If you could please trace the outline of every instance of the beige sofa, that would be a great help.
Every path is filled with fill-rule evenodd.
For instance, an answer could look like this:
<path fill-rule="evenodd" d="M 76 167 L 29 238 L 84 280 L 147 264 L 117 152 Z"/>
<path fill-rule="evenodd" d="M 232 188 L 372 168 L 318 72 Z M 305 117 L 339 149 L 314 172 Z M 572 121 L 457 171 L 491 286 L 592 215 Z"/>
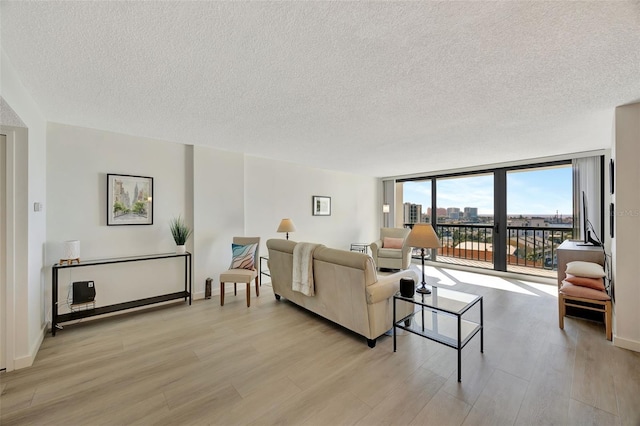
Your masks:
<path fill-rule="evenodd" d="M 367 254 L 329 248 L 322 245 L 316 248 L 313 255 L 313 273 L 315 288 L 315 296 L 308 296 L 292 290 L 293 252 L 296 242 L 282 239 L 271 239 L 266 242 L 269 254 L 268 264 L 271 276 L 271 282 L 276 299 L 283 297 L 292 302 L 365 337 L 371 349 L 375 346 L 377 338 L 393 327 L 393 296 L 399 289 L 399 280 L 403 277 L 412 278 L 418 283 L 418 273 L 412 270 L 406 270 L 386 276 L 378 276 L 373 259 Z M 412 312 L 413 305 L 401 301 L 397 307 L 397 317 L 401 318 Z"/>

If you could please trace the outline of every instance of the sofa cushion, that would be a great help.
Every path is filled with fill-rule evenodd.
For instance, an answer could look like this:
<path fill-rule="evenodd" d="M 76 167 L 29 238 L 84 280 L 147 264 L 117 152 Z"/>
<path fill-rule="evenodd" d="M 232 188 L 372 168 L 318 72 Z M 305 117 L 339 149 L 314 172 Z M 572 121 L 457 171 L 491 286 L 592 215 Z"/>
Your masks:
<path fill-rule="evenodd" d="M 255 269 L 255 253 L 257 248 L 257 244 L 250 244 L 246 245 L 232 244 L 232 261 L 229 269 L 242 269 L 251 270 Z"/>
<path fill-rule="evenodd" d="M 404 239 L 402 238 L 384 237 L 383 242 L 383 248 L 394 249 L 403 249 Z"/>
<path fill-rule="evenodd" d="M 606 275 L 602 266 L 602 265 L 595 263 L 591 262 L 579 261 L 568 262 L 567 267 L 565 272 L 574 276 L 596 278 L 605 277 Z"/>
<path fill-rule="evenodd" d="M 579 286 L 574 285 L 563 280 L 563 284 L 559 291 L 568 296 L 604 301 L 611 299 L 609 295 L 605 292 L 596 290 L 591 288 Z"/>
<path fill-rule="evenodd" d="M 395 258 L 400 259 L 404 256 L 403 255 L 402 251 L 397 249 L 387 249 L 383 248 L 379 250 L 378 255 L 379 258 Z"/>
<path fill-rule="evenodd" d="M 570 274 L 566 274 L 565 282 L 566 281 L 574 285 L 592 288 L 596 290 L 603 291 L 605 290 L 604 281 L 603 277 L 596 278 L 582 277 L 575 276 Z"/>

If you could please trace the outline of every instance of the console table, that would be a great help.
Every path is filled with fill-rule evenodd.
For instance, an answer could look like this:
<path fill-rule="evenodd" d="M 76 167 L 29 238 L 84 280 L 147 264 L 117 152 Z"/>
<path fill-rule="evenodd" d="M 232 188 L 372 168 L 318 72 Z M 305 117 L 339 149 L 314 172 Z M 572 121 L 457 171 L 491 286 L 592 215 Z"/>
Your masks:
<path fill-rule="evenodd" d="M 52 268 L 52 335 L 56 336 L 56 331 L 60 323 L 76 320 L 88 317 L 110 313 L 182 298 L 191 305 L 192 301 L 192 270 L 191 253 L 188 252 L 184 253 L 170 253 L 94 260 L 84 261 L 82 263 L 68 264 L 54 264 Z M 61 269 L 94 267 L 100 265 L 105 265 L 134 262 L 141 262 L 162 259 L 177 258 L 184 257 L 184 290 L 176 292 L 104 306 L 96 307 L 88 310 L 76 311 L 64 314 L 58 314 L 58 273 Z"/>

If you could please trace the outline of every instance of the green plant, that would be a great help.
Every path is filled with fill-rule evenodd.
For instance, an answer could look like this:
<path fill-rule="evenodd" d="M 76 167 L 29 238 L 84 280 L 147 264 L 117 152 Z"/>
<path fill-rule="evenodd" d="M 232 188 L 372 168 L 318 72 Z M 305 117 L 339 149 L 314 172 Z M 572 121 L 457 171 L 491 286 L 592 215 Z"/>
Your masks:
<path fill-rule="evenodd" d="M 184 245 L 192 233 L 192 231 L 184 222 L 180 216 L 176 217 L 178 218 L 173 218 L 170 223 L 170 228 L 173 238 L 177 245 Z"/>

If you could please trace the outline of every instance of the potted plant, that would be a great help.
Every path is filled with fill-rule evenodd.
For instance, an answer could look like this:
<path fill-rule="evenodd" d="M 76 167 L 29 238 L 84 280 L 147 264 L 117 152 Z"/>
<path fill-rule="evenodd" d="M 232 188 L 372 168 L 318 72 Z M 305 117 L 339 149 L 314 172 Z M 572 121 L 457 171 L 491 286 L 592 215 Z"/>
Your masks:
<path fill-rule="evenodd" d="M 173 218 L 170 222 L 170 229 L 175 242 L 177 246 L 176 253 L 185 253 L 186 249 L 185 245 L 192 232 L 192 230 L 185 223 L 179 215 L 177 218 Z"/>

